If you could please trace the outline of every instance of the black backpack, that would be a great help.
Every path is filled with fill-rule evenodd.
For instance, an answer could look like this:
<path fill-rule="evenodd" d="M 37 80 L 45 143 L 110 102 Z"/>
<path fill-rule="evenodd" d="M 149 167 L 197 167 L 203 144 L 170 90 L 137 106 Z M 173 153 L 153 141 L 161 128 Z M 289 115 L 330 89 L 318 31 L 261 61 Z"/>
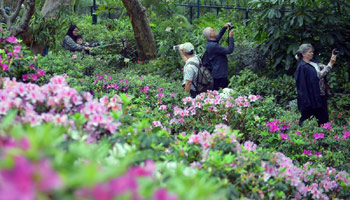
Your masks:
<path fill-rule="evenodd" d="M 201 59 L 201 61 L 202 65 L 207 68 L 210 72 L 212 71 L 212 67 L 210 62 L 212 61 L 209 59 L 209 57 L 208 53 L 206 50 Z"/>
<path fill-rule="evenodd" d="M 199 65 L 198 64 L 194 62 L 190 62 L 187 64 L 191 64 L 197 67 L 198 69 L 197 84 L 193 86 L 195 86 L 197 94 L 199 94 L 203 92 L 207 92 L 207 90 L 213 90 L 214 80 L 208 68 L 203 65 L 201 61 Z"/>

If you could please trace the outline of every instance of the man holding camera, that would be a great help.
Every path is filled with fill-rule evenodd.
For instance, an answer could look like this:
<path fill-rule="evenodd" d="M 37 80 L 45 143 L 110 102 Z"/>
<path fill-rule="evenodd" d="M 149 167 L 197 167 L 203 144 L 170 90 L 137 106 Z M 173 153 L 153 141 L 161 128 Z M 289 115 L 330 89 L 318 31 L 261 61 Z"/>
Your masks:
<path fill-rule="evenodd" d="M 197 94 L 195 85 L 197 84 L 198 68 L 197 69 L 196 64 L 198 67 L 200 62 L 198 58 L 194 53 L 194 47 L 191 43 L 187 42 L 185 43 L 177 46 L 174 48 L 178 48 L 179 53 L 182 59 L 185 63 L 184 70 L 184 74 L 183 83 L 182 85 L 187 93 L 190 93 L 192 98 L 195 98 Z"/>
<path fill-rule="evenodd" d="M 210 27 L 208 27 L 203 30 L 203 35 L 207 38 L 206 49 L 210 63 L 211 73 L 214 80 L 214 90 L 219 90 L 220 88 L 224 88 L 228 86 L 229 81 L 228 80 L 228 63 L 227 54 L 231 54 L 234 49 L 234 41 L 233 34 L 234 36 L 233 27 L 230 23 L 226 23 L 219 33 L 217 34 L 216 30 Z M 223 47 L 218 43 L 226 31 L 228 27 L 230 29 L 229 36 L 229 43 L 228 48 Z"/>

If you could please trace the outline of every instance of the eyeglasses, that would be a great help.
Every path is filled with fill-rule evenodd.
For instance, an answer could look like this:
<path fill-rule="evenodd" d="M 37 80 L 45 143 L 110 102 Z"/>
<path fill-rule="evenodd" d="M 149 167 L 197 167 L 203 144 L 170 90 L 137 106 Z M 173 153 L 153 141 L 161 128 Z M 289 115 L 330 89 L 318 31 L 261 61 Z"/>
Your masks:
<path fill-rule="evenodd" d="M 72 31 L 74 32 L 78 32 L 78 30 L 76 29 L 74 30 Z"/>

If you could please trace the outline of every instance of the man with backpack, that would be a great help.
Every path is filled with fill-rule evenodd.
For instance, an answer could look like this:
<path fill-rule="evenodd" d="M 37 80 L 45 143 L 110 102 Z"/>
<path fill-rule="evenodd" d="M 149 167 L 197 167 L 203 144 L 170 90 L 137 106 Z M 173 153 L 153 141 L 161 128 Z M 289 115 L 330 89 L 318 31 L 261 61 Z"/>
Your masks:
<path fill-rule="evenodd" d="M 211 70 L 211 74 L 214 80 L 214 90 L 219 90 L 220 88 L 224 88 L 228 86 L 229 81 L 228 80 L 228 63 L 227 54 L 231 54 L 234 49 L 234 39 L 233 37 L 234 33 L 230 23 L 226 23 L 219 33 L 218 35 L 216 30 L 210 27 L 208 27 L 203 30 L 203 34 L 207 40 L 206 47 L 206 51 L 205 55 L 209 61 L 209 67 Z M 229 38 L 229 43 L 228 48 L 223 47 L 218 43 L 226 31 L 230 27 Z"/>
<path fill-rule="evenodd" d="M 187 42 L 178 46 L 178 50 L 181 57 L 185 64 L 183 72 L 184 72 L 184 77 L 182 86 L 184 87 L 186 92 L 190 93 L 192 98 L 195 98 L 197 94 L 196 85 L 197 87 L 197 81 L 199 69 L 200 61 L 198 57 L 194 54 L 194 47 L 191 43 Z"/>

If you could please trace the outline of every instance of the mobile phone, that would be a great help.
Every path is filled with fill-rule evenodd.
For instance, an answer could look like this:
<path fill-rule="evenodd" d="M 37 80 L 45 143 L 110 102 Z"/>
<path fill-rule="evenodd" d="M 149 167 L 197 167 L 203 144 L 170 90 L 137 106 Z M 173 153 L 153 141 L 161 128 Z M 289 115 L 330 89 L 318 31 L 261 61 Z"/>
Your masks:
<path fill-rule="evenodd" d="M 336 49 L 333 49 L 332 52 L 333 55 L 338 55 L 339 53 L 340 52 Z"/>

